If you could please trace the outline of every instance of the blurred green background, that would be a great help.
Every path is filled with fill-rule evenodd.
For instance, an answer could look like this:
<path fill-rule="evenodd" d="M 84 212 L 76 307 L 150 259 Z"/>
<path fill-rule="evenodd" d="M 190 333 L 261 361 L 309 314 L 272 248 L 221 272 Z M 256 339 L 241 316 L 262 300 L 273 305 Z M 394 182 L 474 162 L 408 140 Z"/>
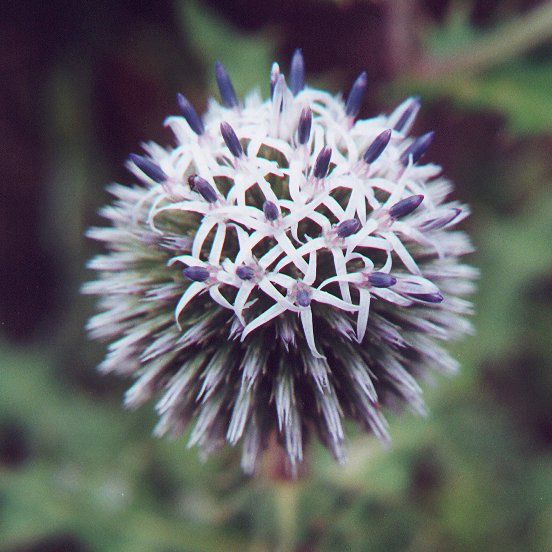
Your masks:
<path fill-rule="evenodd" d="M 0 24 L 0 139 L 3 171 L 0 195 L 0 552 L 366 551 L 371 552 L 552 551 L 552 21 L 552 2 L 516 0 L 323 1 L 303 0 L 48 2 L 3 2 Z M 131 182 L 123 164 L 129 152 L 139 152 L 142 140 L 170 141 L 162 120 L 175 110 L 175 93 L 182 90 L 201 111 L 215 90 L 212 68 L 216 58 L 225 63 L 240 95 L 257 85 L 267 94 L 270 62 L 276 58 L 285 70 L 294 47 L 303 48 L 310 84 L 346 92 L 357 73 L 367 68 L 371 84 L 361 114 L 365 117 L 389 110 L 407 95 L 420 94 L 425 108 L 413 132 L 438 131 L 429 155 L 457 183 L 456 197 L 471 203 L 474 215 L 464 224 L 479 249 L 470 261 L 482 269 L 475 321 L 477 335 L 453 347 L 463 366 L 460 376 L 425 387 L 431 417 L 391 416 L 394 447 L 388 451 L 350 428 L 350 463 L 341 469 L 317 446 L 312 447 L 310 477 L 295 483 L 246 478 L 240 472 L 237 452 L 229 449 L 202 463 L 184 439 L 172 442 L 151 437 L 155 419 L 151 406 L 135 413 L 122 410 L 120 402 L 127 382 L 95 373 L 104 348 L 87 340 L 82 327 L 94 309 L 92 300 L 79 296 L 79 285 L 89 277 L 84 262 L 98 250 L 82 237 L 85 228 L 101 222 L 95 211 L 108 199 L 103 185 L 113 180 Z"/>

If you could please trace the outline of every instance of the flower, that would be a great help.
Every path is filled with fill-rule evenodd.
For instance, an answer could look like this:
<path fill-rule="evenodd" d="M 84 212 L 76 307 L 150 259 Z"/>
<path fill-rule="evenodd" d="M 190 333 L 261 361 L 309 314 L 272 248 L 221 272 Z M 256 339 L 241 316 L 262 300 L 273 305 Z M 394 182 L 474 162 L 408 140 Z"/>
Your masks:
<path fill-rule="evenodd" d="M 176 138 L 176 147 L 166 149 L 150 142 L 144 146 L 147 155 L 130 155 L 128 166 L 141 184 L 108 187 L 116 200 L 100 212 L 111 225 L 89 230 L 88 236 L 105 244 L 107 252 L 92 259 L 88 266 L 99 273 L 96 280 L 85 284 L 84 292 L 99 295 L 99 312 L 87 324 L 91 336 L 109 341 L 108 354 L 99 369 L 130 376 L 136 380 L 126 395 L 126 406 L 136 407 L 159 394 L 157 434 L 179 435 L 195 420 L 188 442 L 207 454 L 224 444 L 242 442 L 242 466 L 251 473 L 274 433 L 284 449 L 292 472 L 303 462 L 305 445 L 311 435 L 318 436 L 339 462 L 346 460 L 343 421 L 347 417 L 385 442 L 390 439 L 381 406 L 406 406 L 423 415 L 425 408 L 417 381 L 433 370 L 450 373 L 457 369 L 457 363 L 438 343 L 469 333 L 470 304 L 462 297 L 472 292 L 477 271 L 459 260 L 473 249 L 465 233 L 454 227 L 470 213 L 465 205 L 446 199 L 453 187 L 436 165 L 420 163 L 433 138 L 433 132 L 414 139 L 408 135 L 420 106 L 419 98 L 408 98 L 389 115 L 357 120 L 367 82 L 366 72 L 357 78 L 346 100 L 304 85 L 304 60 L 297 50 L 291 64 L 288 83 L 276 63 L 271 70 L 271 98 L 263 102 L 255 92 L 240 103 L 226 69 L 218 62 L 215 69 L 222 105 L 213 99 L 203 119 L 181 93 L 177 99 L 180 115 L 166 119 Z"/>

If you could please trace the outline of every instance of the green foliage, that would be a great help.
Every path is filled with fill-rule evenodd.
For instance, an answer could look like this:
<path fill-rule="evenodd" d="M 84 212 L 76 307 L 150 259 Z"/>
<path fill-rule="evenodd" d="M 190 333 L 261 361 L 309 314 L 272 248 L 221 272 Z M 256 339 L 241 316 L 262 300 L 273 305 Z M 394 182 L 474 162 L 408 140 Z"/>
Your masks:
<path fill-rule="evenodd" d="M 263 95 L 268 93 L 268 76 L 274 56 L 274 50 L 271 39 L 267 34 L 247 35 L 239 33 L 201 2 L 192 1 L 178 3 L 185 29 L 189 34 L 193 47 L 203 60 L 208 69 L 209 79 L 209 90 L 213 95 L 218 94 L 212 69 L 216 60 L 222 62 L 230 75 L 238 96 L 243 96 L 261 85 Z"/>
<path fill-rule="evenodd" d="M 24 347 L 0 343 L 0 552 L 23 550 L 30 543 L 55 534 L 72 534 L 91 552 L 184 552 L 289 550 L 381 552 L 547 551 L 552 549 L 552 475 L 549 410 L 552 381 L 552 187 L 548 157 L 549 136 L 538 136 L 552 129 L 552 61 L 546 54 L 539 62 L 520 58 L 470 74 L 415 84 L 426 97 L 452 98 L 458 112 L 488 110 L 505 115 L 512 142 L 520 144 L 519 134 L 533 134 L 526 154 L 491 160 L 471 168 L 478 186 L 472 193 L 473 216 L 468 223 L 478 249 L 474 260 L 482 273 L 476 304 L 476 335 L 454 348 L 463 365 L 460 376 L 424 386 L 431 413 L 424 421 L 407 413 L 391 418 L 392 449 L 385 450 L 373 439 L 358 435 L 349 441 L 349 463 L 338 467 L 320 446 L 312 447 L 310 477 L 293 484 L 243 478 L 236 451 L 227 450 L 203 464 L 184 438 L 174 441 L 150 436 L 157 419 L 151 408 L 132 413 L 121 409 L 122 385 L 93 372 L 100 353 L 79 332 L 92 307 L 76 297 L 87 247 L 79 237 L 89 221 L 82 213 L 101 201 L 83 186 L 92 182 L 99 191 L 98 150 L 83 119 L 81 98 L 89 98 L 88 83 L 57 73 L 50 80 L 53 118 L 44 131 L 56 154 L 51 161 L 56 175 L 43 216 L 52 256 L 60 267 L 60 318 L 49 320 L 41 338 Z M 179 11 L 195 54 L 210 75 L 215 58 L 225 63 L 240 95 L 260 83 L 268 90 L 267 75 L 275 46 L 268 32 L 254 36 L 241 34 L 199 2 L 181 2 Z M 462 11 L 454 19 L 428 37 L 428 49 L 445 56 L 481 37 Z M 9 451 L 22 448 L 19 462 L 6 462 Z M 190 87 L 199 87 L 197 74 L 190 78 Z M 403 92 L 405 83 L 391 83 Z M 213 79 L 208 91 L 216 93 Z"/>

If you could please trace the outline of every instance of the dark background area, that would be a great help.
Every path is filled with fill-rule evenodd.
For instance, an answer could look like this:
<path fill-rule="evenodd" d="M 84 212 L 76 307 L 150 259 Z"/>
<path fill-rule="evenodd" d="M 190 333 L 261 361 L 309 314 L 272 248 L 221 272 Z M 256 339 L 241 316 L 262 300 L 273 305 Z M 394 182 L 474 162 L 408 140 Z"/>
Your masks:
<path fill-rule="evenodd" d="M 0 552 L 274 550 L 434 551 L 547 551 L 552 549 L 552 339 L 552 2 L 512 0 L 282 1 L 162 1 L 154 2 L 3 2 L 0 23 L 0 147 L 3 168 L 0 191 Z M 95 308 L 78 290 L 90 275 L 83 265 L 98 249 L 82 236 L 88 226 L 102 223 L 95 211 L 109 199 L 103 188 L 110 181 L 132 182 L 123 162 L 147 140 L 172 143 L 162 121 L 176 110 L 174 96 L 180 90 L 203 112 L 209 96 L 217 94 L 211 69 L 216 58 L 224 62 L 241 96 L 258 84 L 266 96 L 271 60 L 277 59 L 285 71 L 294 48 L 302 47 L 310 84 L 345 94 L 356 75 L 366 68 L 371 83 L 360 115 L 368 117 L 390 109 L 408 95 L 420 94 L 424 105 L 414 133 L 435 129 L 438 135 L 428 155 L 456 184 L 455 196 L 470 203 L 474 213 L 464 225 L 479 249 L 470 261 L 482 270 L 474 320 L 478 334 L 453 347 L 463 366 L 461 376 L 426 387 L 430 418 L 391 417 L 394 448 L 389 451 L 351 429 L 349 465 L 338 468 L 319 447 L 312 450 L 310 477 L 293 484 L 247 479 L 240 472 L 236 451 L 228 450 L 203 464 L 183 440 L 171 442 L 150 437 L 156 419 L 151 408 L 129 413 L 119 406 L 126 383 L 94 371 L 105 349 L 87 339 L 82 327 Z"/>

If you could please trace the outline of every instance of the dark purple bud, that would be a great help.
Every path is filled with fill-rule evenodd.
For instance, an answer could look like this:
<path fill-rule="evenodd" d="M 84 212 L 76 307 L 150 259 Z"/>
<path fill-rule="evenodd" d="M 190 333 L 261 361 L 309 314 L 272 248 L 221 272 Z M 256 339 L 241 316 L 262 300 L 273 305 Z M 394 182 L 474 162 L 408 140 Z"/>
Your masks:
<path fill-rule="evenodd" d="M 207 202 L 211 203 L 215 203 L 218 199 L 218 195 L 214 188 L 203 178 L 198 175 L 193 175 L 188 178 L 188 182 L 191 188 L 199 193 Z"/>
<path fill-rule="evenodd" d="M 280 215 L 279 209 L 276 204 L 268 200 L 263 203 L 263 211 L 265 216 L 267 220 L 272 222 L 278 219 Z"/>
<path fill-rule="evenodd" d="M 153 180 L 158 183 L 164 182 L 169 178 L 166 174 L 157 164 L 146 158 L 142 156 L 135 154 L 130 154 L 129 157 L 134 164 L 144 173 Z"/>
<path fill-rule="evenodd" d="M 406 216 L 412 212 L 420 205 L 424 198 L 423 194 L 416 195 L 410 196 L 396 203 L 389 209 L 389 213 L 390 217 L 395 218 L 400 218 Z"/>
<path fill-rule="evenodd" d="M 341 238 L 345 238 L 350 236 L 358 232 L 362 226 L 359 220 L 355 218 L 351 219 L 348 219 L 342 222 L 337 225 L 336 230 L 337 236 Z"/>
<path fill-rule="evenodd" d="M 186 267 L 183 271 L 184 276 L 191 280 L 201 282 L 205 282 L 209 278 L 210 274 L 209 270 L 207 268 L 196 266 Z"/>
<path fill-rule="evenodd" d="M 447 225 L 455 219 L 461 214 L 462 210 L 458 208 L 453 208 L 449 213 L 441 217 L 435 219 L 431 219 L 426 221 L 422 224 L 420 226 L 421 229 L 426 231 L 431 230 L 441 229 Z"/>
<path fill-rule="evenodd" d="M 318 179 L 324 178 L 327 174 L 332 153 L 332 149 L 328 146 L 325 146 L 319 153 L 315 162 L 313 172 L 313 176 Z"/>
<path fill-rule="evenodd" d="M 204 132 L 204 126 L 200 118 L 191 103 L 187 100 L 185 96 L 179 93 L 177 95 L 177 101 L 180 111 L 182 115 L 186 120 L 193 132 L 194 132 L 198 135 L 202 135 Z"/>
<path fill-rule="evenodd" d="M 408 293 L 408 297 L 422 301 L 430 303 L 439 303 L 443 301 L 443 296 L 439 293 L 418 294 L 412 293 Z"/>
<path fill-rule="evenodd" d="M 254 269 L 250 267 L 245 265 L 240 265 L 236 270 L 236 274 L 240 279 L 248 281 L 253 279 L 255 275 L 255 273 Z"/>
<path fill-rule="evenodd" d="M 387 146 L 390 140 L 392 133 L 392 129 L 387 129 L 378 135 L 367 149 L 363 156 L 363 160 L 368 164 L 372 163 L 379 158 Z"/>
<path fill-rule="evenodd" d="M 303 307 L 307 307 L 309 306 L 311 302 L 311 298 L 309 290 L 305 289 L 299 289 L 297 292 L 296 297 L 296 301 L 298 305 Z"/>
<path fill-rule="evenodd" d="M 239 104 L 232 82 L 226 70 L 221 62 L 217 61 L 215 64 L 215 75 L 217 83 L 223 103 L 226 107 L 231 108 L 237 107 Z"/>
<path fill-rule="evenodd" d="M 309 107 L 305 107 L 302 111 L 300 117 L 298 127 L 298 139 L 300 144 L 306 144 L 309 140 L 312 122 L 312 112 Z"/>
<path fill-rule="evenodd" d="M 295 96 L 304 88 L 305 80 L 305 68 L 304 59 L 302 54 L 301 49 L 296 49 L 293 54 L 291 62 L 289 78 L 289 84 L 291 92 Z"/>
<path fill-rule="evenodd" d="M 397 281 L 394 277 L 389 274 L 381 272 L 372 272 L 368 277 L 368 281 L 372 286 L 381 288 L 385 288 L 393 286 Z"/>
<path fill-rule="evenodd" d="M 433 140 L 435 133 L 434 131 L 431 131 L 417 138 L 400 156 L 400 160 L 404 166 L 408 165 L 411 156 L 414 165 L 426 151 Z"/>
<path fill-rule="evenodd" d="M 399 119 L 394 126 L 394 130 L 401 132 L 405 127 L 409 127 L 412 123 L 420 108 L 420 97 L 412 97 L 410 103 L 401 115 Z"/>
<path fill-rule="evenodd" d="M 221 122 L 220 127 L 221 133 L 226 144 L 231 153 L 236 157 L 241 157 L 243 153 L 243 149 L 239 140 L 235 132 L 229 123 L 225 122 Z"/>
<path fill-rule="evenodd" d="M 359 113 L 367 86 L 367 74 L 364 70 L 356 79 L 348 95 L 345 108 L 345 112 L 348 117 L 356 117 Z"/>

